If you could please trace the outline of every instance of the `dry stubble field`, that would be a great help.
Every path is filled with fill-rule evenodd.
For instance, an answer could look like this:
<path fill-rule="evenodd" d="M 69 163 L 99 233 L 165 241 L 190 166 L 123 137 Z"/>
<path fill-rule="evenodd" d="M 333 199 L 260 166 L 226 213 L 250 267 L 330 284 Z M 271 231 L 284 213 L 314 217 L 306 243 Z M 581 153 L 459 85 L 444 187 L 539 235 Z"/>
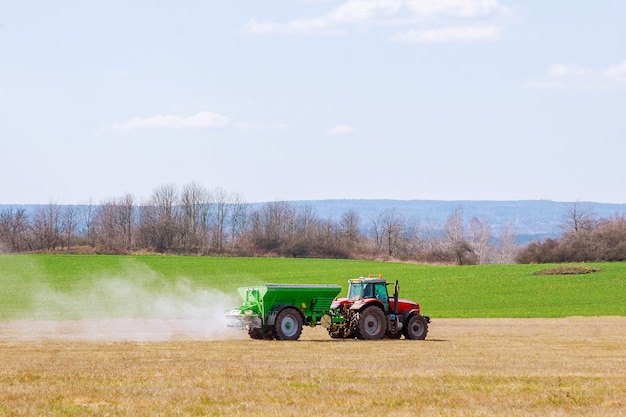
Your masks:
<path fill-rule="evenodd" d="M 116 332 L 117 327 L 127 329 L 128 321 L 91 323 L 0 322 L 0 415 L 12 416 L 79 415 L 115 416 L 230 415 L 262 415 L 303 416 L 311 415 L 544 416 L 626 416 L 626 317 L 531 319 L 435 319 L 427 341 L 387 340 L 374 342 L 351 340 L 331 340 L 321 328 L 306 328 L 299 342 L 258 341 L 249 339 L 244 333 L 235 331 L 223 340 L 196 338 L 186 330 L 172 340 L 158 342 L 160 330 L 169 336 L 174 323 L 148 323 L 151 341 L 123 341 Z M 91 338 L 97 333 L 85 333 L 85 329 L 104 328 L 99 338 Z"/>

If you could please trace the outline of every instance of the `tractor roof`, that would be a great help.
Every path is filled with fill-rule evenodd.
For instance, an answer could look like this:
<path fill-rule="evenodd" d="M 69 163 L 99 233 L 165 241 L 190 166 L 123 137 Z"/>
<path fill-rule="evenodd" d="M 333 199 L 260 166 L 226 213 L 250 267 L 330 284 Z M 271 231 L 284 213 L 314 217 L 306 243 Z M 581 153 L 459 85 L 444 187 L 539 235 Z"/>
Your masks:
<path fill-rule="evenodd" d="M 372 283 L 372 284 L 381 283 L 386 284 L 386 280 L 383 278 L 369 278 L 361 277 L 359 278 L 355 278 L 348 281 L 350 283 L 361 283 L 365 284 Z"/>

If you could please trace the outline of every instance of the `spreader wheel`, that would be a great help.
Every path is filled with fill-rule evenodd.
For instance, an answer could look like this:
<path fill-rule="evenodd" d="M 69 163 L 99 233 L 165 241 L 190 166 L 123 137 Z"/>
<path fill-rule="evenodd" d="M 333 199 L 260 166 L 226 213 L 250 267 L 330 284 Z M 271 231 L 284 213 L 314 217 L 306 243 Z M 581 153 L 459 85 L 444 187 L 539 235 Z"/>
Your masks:
<path fill-rule="evenodd" d="M 414 314 L 408 321 L 405 325 L 403 329 L 404 334 L 406 339 L 419 340 L 424 340 L 428 332 L 428 324 L 425 318 L 418 314 Z"/>
<path fill-rule="evenodd" d="M 263 330 L 260 328 L 250 328 L 248 331 L 249 336 L 253 339 L 255 339 L 260 340 L 264 338 Z"/>
<path fill-rule="evenodd" d="M 265 326 L 262 328 L 250 328 L 248 331 L 249 336 L 253 339 L 262 340 L 272 340 L 274 337 L 273 332 L 271 327 L 265 327 Z"/>
<path fill-rule="evenodd" d="M 300 337 L 302 330 L 302 317 L 296 309 L 292 308 L 286 308 L 280 312 L 275 323 L 275 335 L 277 340 L 296 340 Z"/>
<path fill-rule="evenodd" d="M 385 313 L 379 308 L 375 306 L 371 306 L 364 309 L 360 314 L 358 325 L 359 337 L 363 339 L 370 340 L 382 339 L 384 337 L 386 330 L 386 320 Z"/>

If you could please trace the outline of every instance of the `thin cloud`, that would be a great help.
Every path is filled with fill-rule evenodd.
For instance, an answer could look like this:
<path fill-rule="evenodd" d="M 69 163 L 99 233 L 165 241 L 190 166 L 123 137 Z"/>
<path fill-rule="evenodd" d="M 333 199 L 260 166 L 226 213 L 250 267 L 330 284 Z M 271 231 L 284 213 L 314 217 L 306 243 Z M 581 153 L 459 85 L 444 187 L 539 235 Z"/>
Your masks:
<path fill-rule="evenodd" d="M 620 64 L 613 66 L 610 67 L 603 72 L 605 76 L 616 80 L 620 80 L 625 81 L 626 79 L 626 60 Z"/>
<path fill-rule="evenodd" d="M 243 28 L 246 33 L 257 35 L 270 34 L 295 35 L 345 35 L 346 31 L 333 25 L 331 20 L 321 18 L 310 18 L 312 19 L 303 18 L 295 19 L 283 24 L 267 20 L 262 20 L 255 18 L 251 18 Z"/>
<path fill-rule="evenodd" d="M 548 76 L 555 78 L 578 77 L 593 75 L 593 71 L 581 67 L 577 65 L 554 64 L 548 67 Z"/>
<path fill-rule="evenodd" d="M 498 0 L 439 0 L 435 1 L 431 0 L 407 0 L 406 4 L 408 8 L 418 15 L 423 16 L 440 16 L 468 18 L 474 18 L 502 12 L 508 10 L 499 4 Z"/>
<path fill-rule="evenodd" d="M 467 26 L 465 27 L 455 27 L 427 30 L 416 30 L 412 29 L 408 31 L 394 35 L 391 39 L 400 42 L 429 43 L 452 42 L 479 42 L 497 40 L 500 36 L 501 29 L 496 26 L 472 27 Z"/>
<path fill-rule="evenodd" d="M 609 89 L 626 87 L 626 60 L 621 63 L 604 69 L 594 69 L 588 68 L 575 64 L 554 64 L 549 66 L 544 76 L 525 83 L 525 88 L 538 89 Z"/>
<path fill-rule="evenodd" d="M 236 129 L 244 131 L 249 131 L 272 130 L 285 130 L 289 128 L 289 125 L 282 123 L 265 124 L 249 122 L 240 122 L 233 125 Z"/>
<path fill-rule="evenodd" d="M 395 41 L 419 42 L 485 41 L 498 39 L 502 28 L 495 22 L 510 13 L 509 9 L 501 5 L 498 0 L 345 0 L 321 16 L 300 17 L 284 22 L 252 18 L 243 26 L 246 33 L 257 35 L 277 34 L 286 35 L 346 35 L 352 32 L 362 33 L 363 29 L 387 27 L 406 28 L 390 37 Z M 479 20 L 480 25 L 466 23 L 477 23 Z"/>
<path fill-rule="evenodd" d="M 353 133 L 355 129 L 351 126 L 349 125 L 343 124 L 334 127 L 329 130 L 331 131 L 329 131 L 331 135 L 341 135 Z"/>
<path fill-rule="evenodd" d="M 111 126 L 110 130 L 119 133 L 123 133 L 146 129 L 176 129 L 174 130 L 189 129 L 218 128 L 228 125 L 230 121 L 228 117 L 207 111 L 202 111 L 192 116 L 166 115 L 159 115 L 147 117 L 136 117 L 124 122 L 116 123 Z"/>

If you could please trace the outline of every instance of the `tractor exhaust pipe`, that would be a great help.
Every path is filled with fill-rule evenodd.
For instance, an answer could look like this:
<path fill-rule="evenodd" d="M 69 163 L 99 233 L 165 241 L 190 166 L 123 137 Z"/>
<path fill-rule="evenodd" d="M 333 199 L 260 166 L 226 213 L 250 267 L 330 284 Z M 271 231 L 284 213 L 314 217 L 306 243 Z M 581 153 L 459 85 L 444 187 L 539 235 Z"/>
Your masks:
<path fill-rule="evenodd" d="M 394 315 L 398 316 L 399 306 L 399 284 L 398 280 L 396 280 L 394 288 Z"/>

